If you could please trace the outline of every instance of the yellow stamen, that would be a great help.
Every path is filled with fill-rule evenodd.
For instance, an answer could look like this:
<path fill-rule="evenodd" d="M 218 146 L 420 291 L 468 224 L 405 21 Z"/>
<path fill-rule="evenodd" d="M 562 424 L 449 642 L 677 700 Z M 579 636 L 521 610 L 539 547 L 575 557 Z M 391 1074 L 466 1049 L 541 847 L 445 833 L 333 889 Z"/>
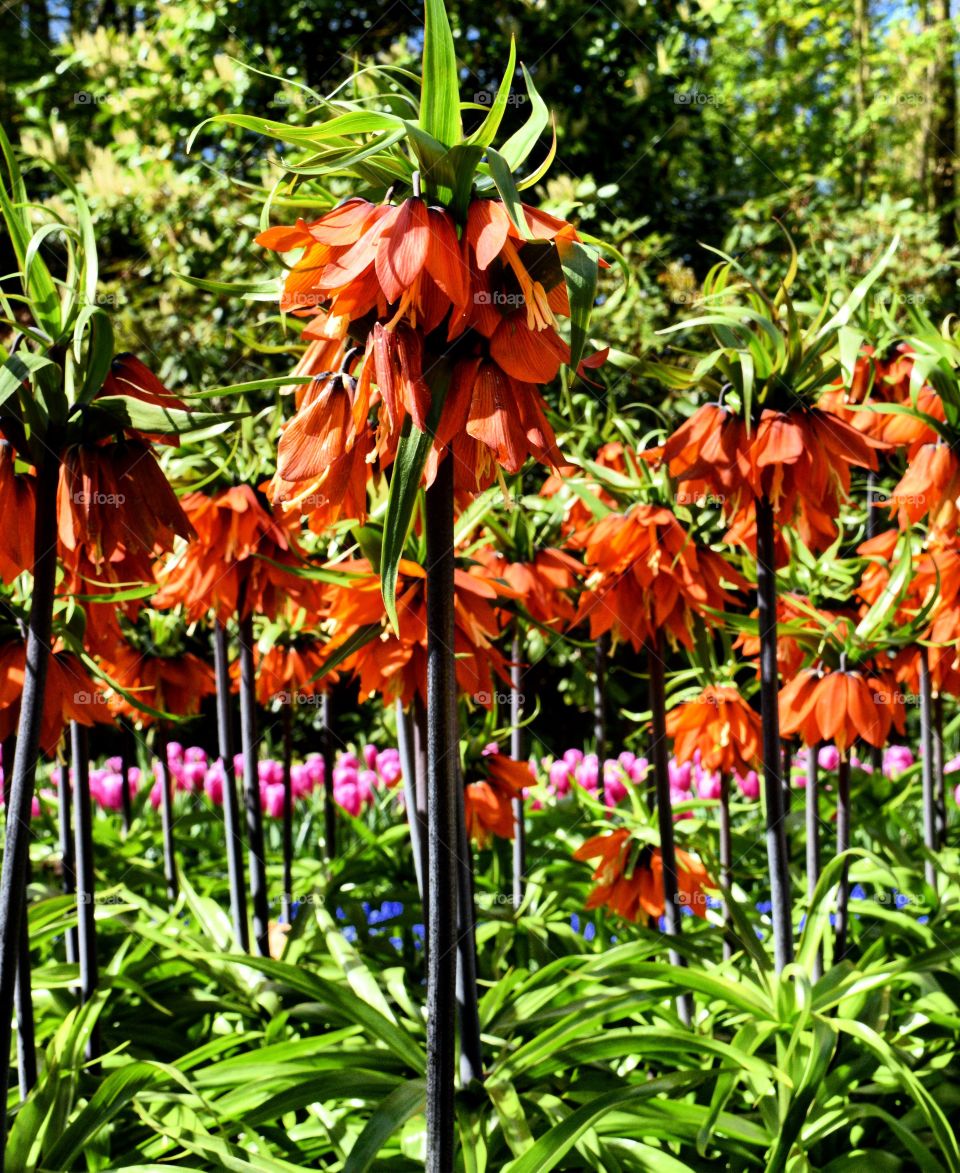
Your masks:
<path fill-rule="evenodd" d="M 549 306 L 546 294 L 541 284 L 533 280 L 524 266 L 512 241 L 508 237 L 503 248 L 503 255 L 518 281 L 526 306 L 528 327 L 532 330 L 542 330 L 556 325 L 556 320 Z"/>

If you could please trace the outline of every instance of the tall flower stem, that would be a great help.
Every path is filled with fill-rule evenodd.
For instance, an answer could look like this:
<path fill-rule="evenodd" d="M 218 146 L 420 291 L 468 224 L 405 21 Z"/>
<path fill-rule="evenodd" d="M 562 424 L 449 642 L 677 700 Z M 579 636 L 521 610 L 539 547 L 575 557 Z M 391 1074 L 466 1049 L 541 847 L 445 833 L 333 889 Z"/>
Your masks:
<path fill-rule="evenodd" d="M 806 867 L 808 898 L 812 901 L 819 880 L 821 867 L 820 832 L 818 779 L 818 745 L 812 745 L 807 749 L 805 804 Z M 823 971 L 823 961 L 822 948 L 818 948 L 813 965 L 813 980 L 819 980 Z"/>
<path fill-rule="evenodd" d="M 678 897 L 678 885 L 673 816 L 669 780 L 666 723 L 665 667 L 663 659 L 661 636 L 658 631 L 653 640 L 646 645 L 646 657 L 648 668 L 652 734 L 651 754 L 653 765 L 661 853 L 666 931 L 669 937 L 678 938 L 681 934 L 681 910 Z M 689 1025 L 692 1018 L 689 995 L 683 994 L 678 1000 L 678 1013 L 684 1024 Z M 678 966 L 685 965 L 684 959 L 678 951 L 671 949 L 669 955 L 671 964 Z"/>
<path fill-rule="evenodd" d="M 923 825 L 924 845 L 928 853 L 924 866 L 925 882 L 936 891 L 937 885 L 937 873 L 932 855 L 937 849 L 937 841 L 934 784 L 934 756 L 931 683 L 929 665 L 929 654 L 926 646 L 920 646 L 920 707 Z"/>
<path fill-rule="evenodd" d="M 179 896 L 179 885 L 174 836 L 173 787 L 167 747 L 167 738 L 159 723 L 155 731 L 154 749 L 160 769 L 161 799 L 161 822 L 163 849 L 164 871 L 168 902 L 172 908 Z"/>
<path fill-rule="evenodd" d="M 519 621 L 515 619 L 511 655 L 511 682 L 510 705 L 511 735 L 511 757 L 522 762 L 524 754 L 524 731 L 522 726 L 523 698 L 521 691 L 522 675 L 522 645 Z M 523 902 L 526 865 L 525 813 L 523 796 L 513 799 L 513 824 L 514 828 L 513 851 L 513 906 L 518 910 Z"/>
<path fill-rule="evenodd" d="M 250 876 L 250 891 L 253 914 L 253 933 L 258 955 L 269 958 L 269 918 L 262 805 L 260 795 L 258 764 L 253 625 L 252 612 L 238 622 L 238 637 L 240 672 L 241 743 L 243 758 L 243 794 L 246 817 Z"/>
<path fill-rule="evenodd" d="M 783 742 L 782 755 L 782 780 L 784 813 L 785 817 L 790 816 L 792 801 L 791 780 L 793 761 L 793 744 L 788 740 Z M 789 841 L 786 847 L 789 853 Z"/>
<path fill-rule="evenodd" d="M 31 608 L 25 654 L 25 673 L 7 819 L 6 844 L 0 872 L 0 1060 L 9 1062 L 14 999 L 25 902 L 25 872 L 31 834 L 30 822 L 38 754 L 44 692 L 51 644 L 51 628 L 57 564 L 56 543 L 56 501 L 60 459 L 48 456 L 37 468 L 34 543 L 35 554 Z M 6 1111 L 0 1129 L 0 1165 L 5 1151 Z"/>
<path fill-rule="evenodd" d="M 850 848 L 851 813 L 850 796 L 850 764 L 848 756 L 844 752 L 838 764 L 836 831 L 836 850 L 838 856 Z M 849 924 L 849 863 L 844 861 L 841 873 L 837 899 L 835 946 L 835 962 L 843 959 L 846 953 Z"/>
<path fill-rule="evenodd" d="M 476 919 L 473 854 L 466 828 L 464 805 L 462 794 L 463 784 L 458 771 L 457 830 L 458 888 L 457 993 L 461 1043 L 460 1066 L 460 1080 L 463 1088 L 483 1078 L 481 1033 L 478 1001 L 476 947 Z"/>
<path fill-rule="evenodd" d="M 947 810 L 945 772 L 944 727 L 943 694 L 939 691 L 933 699 L 933 750 L 934 790 L 936 812 L 936 838 L 938 849 L 942 849 L 946 843 Z"/>
<path fill-rule="evenodd" d="M 18 1081 L 21 1101 L 25 1100 L 37 1079 L 37 1068 L 33 1006 L 28 911 L 26 905 L 21 920 L 21 934 L 15 995 L 15 1011 L 17 1034 L 17 1049 Z M 6 767 L 4 774 L 4 807 L 9 810 L 11 764 L 14 760 L 16 739 L 12 734 L 2 745 L 2 760 Z M 29 853 L 25 873 L 25 884 L 29 886 L 30 874 Z"/>
<path fill-rule="evenodd" d="M 425 954 L 429 955 L 430 880 L 428 806 L 427 800 L 428 780 L 428 731 L 427 710 L 419 694 L 415 694 L 411 707 L 413 734 L 414 778 L 414 801 L 421 832 L 421 855 L 424 882 L 423 911 L 425 938 Z"/>
<path fill-rule="evenodd" d="M 292 700 L 282 702 L 283 757 L 282 859 L 282 889 L 280 921 L 287 925 L 291 925 L 292 890 L 293 830 L 292 772 Z"/>
<path fill-rule="evenodd" d="M 593 708 L 594 724 L 594 736 L 599 767 L 602 775 L 603 763 L 606 753 L 607 731 L 606 702 L 606 668 L 611 646 L 609 633 L 604 633 L 596 641 L 594 651 L 594 704 Z"/>
<path fill-rule="evenodd" d="M 449 455 L 441 463 L 435 479 L 426 494 L 425 524 L 427 548 L 427 716 L 428 720 L 427 795 L 429 873 L 427 960 L 427 1173 L 449 1173 L 454 1167 L 456 1117 L 454 1093 L 456 1001 L 458 881 L 456 865 L 458 781 L 458 734 L 456 724 L 456 687 L 454 653 L 454 555 L 453 466 Z"/>
<path fill-rule="evenodd" d="M 336 856 L 336 805 L 333 776 L 334 764 L 333 701 L 331 694 L 332 682 L 322 694 L 321 705 L 322 735 L 321 748 L 324 771 L 324 853 L 327 859 L 332 861 Z"/>
<path fill-rule="evenodd" d="M 238 946 L 243 952 L 249 952 L 249 937 L 243 857 L 243 830 L 240 818 L 235 765 L 235 746 L 226 629 L 219 621 L 215 621 L 214 636 L 218 746 L 223 772 L 223 810 L 232 921 Z"/>
<path fill-rule="evenodd" d="M 775 569 L 775 540 L 773 507 L 765 496 L 756 499 L 757 589 L 760 648 L 760 686 L 764 793 L 766 808 L 766 837 L 771 894 L 775 963 L 778 972 L 793 960 L 792 904 L 784 818 L 783 785 L 778 773 L 781 765 L 778 701 L 779 685 L 777 655 L 777 603 Z"/>
<path fill-rule="evenodd" d="M 76 876 L 74 843 L 72 825 L 72 791 L 68 767 L 65 761 L 61 760 L 58 766 L 58 823 L 62 890 L 64 895 L 74 895 L 76 891 Z M 65 934 L 65 959 L 68 964 L 76 964 L 78 956 L 77 933 L 76 927 L 69 927 Z"/>
<path fill-rule="evenodd" d="M 132 822 L 132 800 L 129 777 L 134 739 L 133 732 L 128 721 L 121 717 L 118 723 L 121 736 L 120 770 L 121 774 L 121 800 L 122 822 L 124 834 L 129 832 Z"/>
<path fill-rule="evenodd" d="M 730 811 L 730 775 L 724 771 L 721 775 L 721 783 L 719 817 L 719 849 L 720 879 L 725 891 L 729 891 L 733 883 Z M 729 959 L 733 952 L 732 943 L 728 935 L 725 935 L 723 946 L 723 959 Z M 730 916 L 728 900 L 725 895 L 723 903 L 723 917 L 725 928 L 730 929 Z"/>
<path fill-rule="evenodd" d="M 74 721 L 70 726 L 74 779 L 73 798 L 78 920 L 78 943 L 81 1001 L 86 1004 L 95 996 L 98 986 L 98 965 L 96 944 L 95 893 L 92 827 L 92 808 L 89 781 L 89 751 L 86 727 Z M 94 1027 L 86 1048 L 87 1059 L 97 1059 L 101 1052 L 98 1022 Z"/>
<path fill-rule="evenodd" d="M 402 701 L 398 700 L 396 704 L 396 714 L 399 752 L 401 761 L 405 810 L 409 829 L 414 866 L 418 891 L 423 904 L 425 896 L 424 883 L 427 867 L 425 852 L 426 844 L 426 830 L 417 807 L 416 786 L 416 772 L 417 768 L 414 744 L 414 731 L 412 715 L 409 710 L 404 709 Z"/>

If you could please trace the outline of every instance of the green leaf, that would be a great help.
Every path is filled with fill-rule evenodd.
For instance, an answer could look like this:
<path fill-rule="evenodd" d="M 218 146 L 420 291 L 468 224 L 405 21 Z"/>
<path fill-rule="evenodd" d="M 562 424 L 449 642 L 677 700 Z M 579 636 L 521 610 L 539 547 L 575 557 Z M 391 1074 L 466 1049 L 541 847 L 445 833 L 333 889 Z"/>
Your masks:
<path fill-rule="evenodd" d="M 123 429 L 130 428 L 150 434 L 181 435 L 207 428 L 219 426 L 224 430 L 237 420 L 244 418 L 244 413 L 225 413 L 193 412 L 177 408 L 168 408 L 131 397 L 110 395 L 97 398 L 84 412 L 84 423 L 96 421 L 106 427 L 106 433 Z"/>
<path fill-rule="evenodd" d="M 462 127 L 460 114 L 459 79 L 454 42 L 443 0 L 425 0 L 425 17 L 420 114 L 420 127 L 449 148 L 457 145 L 462 140 Z"/>
<path fill-rule="evenodd" d="M 510 168 L 503 155 L 489 147 L 485 153 L 490 174 L 511 220 L 520 233 L 523 239 L 528 240 L 532 239 L 532 235 L 527 224 L 521 200 Z"/>
<path fill-rule="evenodd" d="M 75 401 L 82 404 L 89 403 L 101 388 L 110 370 L 114 352 L 114 336 L 110 318 L 100 307 L 88 305 L 81 309 L 75 324 L 73 338 L 74 355 L 78 363 L 83 363 L 83 374 L 80 388 Z M 88 336 L 86 353 L 83 346 L 85 332 Z"/>
<path fill-rule="evenodd" d="M 409 422 L 400 440 L 393 465 L 383 525 L 383 539 L 380 566 L 381 590 L 388 617 L 395 630 L 400 629 L 396 607 L 396 590 L 399 567 L 410 526 L 423 472 L 440 418 L 452 371 L 446 362 L 438 362 L 426 377 L 431 390 L 431 403 L 426 432 L 421 432 Z"/>
<path fill-rule="evenodd" d="M 426 1080 L 416 1079 L 405 1082 L 385 1097 L 380 1105 L 371 1116 L 350 1152 L 344 1166 L 344 1173 L 364 1173 L 372 1167 L 379 1152 L 390 1136 L 408 1120 L 414 1116 L 425 1111 L 426 1103 Z"/>
<path fill-rule="evenodd" d="M 19 391 L 24 382 L 28 382 L 32 374 L 43 369 L 57 366 L 47 357 L 27 351 L 11 354 L 0 370 L 0 404 L 4 403 L 11 395 Z"/>
<path fill-rule="evenodd" d="M 522 70 L 531 107 L 531 113 L 525 124 L 501 146 L 500 151 L 509 168 L 516 171 L 525 160 L 549 122 L 549 110 L 536 89 L 526 66 L 521 64 Z"/>
<path fill-rule="evenodd" d="M 134 1061 L 109 1074 L 97 1089 L 89 1102 L 58 1138 L 56 1142 L 44 1155 L 43 1166 L 50 1169 L 72 1167 L 88 1142 L 100 1132 L 140 1091 L 170 1082 L 170 1072 L 160 1065 L 142 1061 Z"/>
<path fill-rule="evenodd" d="M 507 66 L 495 97 L 486 116 L 481 124 L 466 140 L 467 144 L 484 147 L 492 145 L 498 131 L 510 97 L 512 80 L 516 64 L 516 49 L 515 40 L 512 35 Z"/>
<path fill-rule="evenodd" d="M 595 301 L 598 275 L 598 257 L 592 250 L 575 241 L 559 239 L 557 245 L 568 294 L 570 309 L 571 330 L 569 367 L 576 373 L 587 339 L 587 334 L 591 312 Z"/>
<path fill-rule="evenodd" d="M 708 1072 L 682 1072 L 651 1080 L 645 1084 L 596 1096 L 541 1136 L 534 1145 L 521 1156 L 503 1167 L 503 1173 L 547 1173 L 557 1165 L 596 1121 L 609 1112 L 664 1094 L 681 1094 L 717 1075 L 715 1070 Z"/>

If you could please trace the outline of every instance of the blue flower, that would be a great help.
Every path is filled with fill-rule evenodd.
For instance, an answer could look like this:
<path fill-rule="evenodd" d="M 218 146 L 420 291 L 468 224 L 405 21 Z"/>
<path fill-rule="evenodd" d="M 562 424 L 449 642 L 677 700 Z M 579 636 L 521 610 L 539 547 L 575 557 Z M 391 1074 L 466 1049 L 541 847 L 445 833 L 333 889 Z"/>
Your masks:
<path fill-rule="evenodd" d="M 348 942 L 354 943 L 357 938 L 357 931 L 354 925 L 346 925 L 343 929 L 343 935 Z"/>
<path fill-rule="evenodd" d="M 589 942 L 595 938 L 596 930 L 594 923 L 588 922 L 585 926 L 583 932 L 584 939 Z"/>
<path fill-rule="evenodd" d="M 572 913 L 570 920 L 570 924 L 573 931 L 578 933 L 580 930 L 580 919 L 577 913 Z"/>
<path fill-rule="evenodd" d="M 856 883 L 850 891 L 850 899 L 861 901 L 867 899 L 865 891 L 861 884 Z"/>
<path fill-rule="evenodd" d="M 757 912 L 763 915 L 769 915 L 772 911 L 772 901 L 768 900 L 756 902 L 755 908 Z"/>

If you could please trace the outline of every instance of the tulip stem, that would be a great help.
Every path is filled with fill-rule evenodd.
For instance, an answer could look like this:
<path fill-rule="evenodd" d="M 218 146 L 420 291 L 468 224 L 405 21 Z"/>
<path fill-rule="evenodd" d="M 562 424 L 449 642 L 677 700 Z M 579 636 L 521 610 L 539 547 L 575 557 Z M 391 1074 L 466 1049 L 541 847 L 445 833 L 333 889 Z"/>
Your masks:
<path fill-rule="evenodd" d="M 434 483 L 426 492 L 425 525 L 427 549 L 427 678 L 428 698 L 427 797 L 429 874 L 427 927 L 427 1173 L 449 1173 L 455 1166 L 455 1106 L 454 1091 L 456 1008 L 458 882 L 455 854 L 458 837 L 458 743 L 455 669 L 453 464 L 449 454 L 440 464 Z"/>
<path fill-rule="evenodd" d="M 724 770 L 721 774 L 721 782 L 719 816 L 719 846 L 720 880 L 725 893 L 729 892 L 733 882 L 732 869 L 732 853 L 730 811 L 730 775 Z M 723 919 L 725 927 L 728 931 L 724 936 L 723 949 L 723 956 L 726 961 L 733 955 L 733 946 L 729 933 L 731 921 L 728 897 L 724 894 L 723 903 Z"/>
<path fill-rule="evenodd" d="M 44 692 L 51 646 L 51 631 L 57 560 L 56 538 L 57 528 L 56 498 L 60 464 L 59 457 L 47 455 L 37 467 L 32 598 L 25 654 L 25 671 L 9 804 L 6 811 L 6 844 L 0 872 L 0 1058 L 9 1063 L 14 1003 L 23 916 L 26 901 L 25 880 L 31 830 L 30 823 L 38 756 Z M 5 1151 L 7 1119 L 4 1111 L 0 1128 L 0 1167 Z M 52 437 L 48 437 L 47 454 L 57 450 Z"/>
<path fill-rule="evenodd" d="M 161 804 L 161 823 L 163 848 L 164 870 L 168 902 L 171 908 L 175 905 L 179 895 L 179 887 L 173 825 L 173 790 L 166 736 L 158 723 L 155 731 L 154 750 L 160 768 Z"/>
<path fill-rule="evenodd" d="M 805 803 L 806 859 L 808 899 L 812 902 L 820 876 L 821 864 L 818 779 L 818 748 L 816 744 L 807 748 Z M 817 953 L 813 963 L 813 977 L 816 982 L 823 974 L 823 958 L 822 947 L 818 947 Z"/>
<path fill-rule="evenodd" d="M 28 907 L 26 903 L 21 921 L 21 934 L 15 995 L 15 1010 L 17 1033 L 18 1080 L 21 1103 L 37 1081 L 37 1068 L 32 990 L 28 913 Z M 2 747 L 2 759 L 4 766 L 4 807 L 8 810 L 10 797 L 11 764 L 15 758 L 16 734 L 7 738 Z M 29 885 L 30 877 L 30 864 L 28 853 L 24 884 Z"/>
<path fill-rule="evenodd" d="M 89 754 L 87 728 L 73 720 L 70 727 L 74 778 L 73 794 L 76 873 L 76 891 L 78 915 L 78 943 L 81 1003 L 86 1004 L 95 996 L 98 986 L 98 970 L 96 935 L 91 796 L 89 782 Z M 99 1025 L 95 1022 L 85 1052 L 87 1059 L 97 1059 L 101 1053 Z"/>
<path fill-rule="evenodd" d="M 237 943 L 242 952 L 249 952 L 249 935 L 243 857 L 243 829 L 240 818 L 236 779 L 234 731 L 226 629 L 218 619 L 214 627 L 214 652 L 216 679 L 216 698 L 219 754 L 223 773 L 223 788 L 222 803 L 233 928 Z"/>
<path fill-rule="evenodd" d="M 672 805 L 670 792 L 666 722 L 665 668 L 662 650 L 662 638 L 658 630 L 653 639 L 646 644 L 646 656 L 649 674 L 649 692 L 652 732 L 651 754 L 653 765 L 662 865 L 663 889 L 666 932 L 669 937 L 678 938 L 681 934 L 681 910 L 678 894 L 678 882 Z M 678 1014 L 685 1026 L 692 1022 L 692 1009 L 689 996 L 685 993 L 678 998 Z M 678 951 L 670 949 L 669 958 L 672 965 L 682 966 L 686 963 Z"/>
<path fill-rule="evenodd" d="M 410 835 L 413 859 L 418 891 L 422 904 L 425 896 L 424 883 L 426 864 L 424 853 L 426 839 L 416 797 L 416 768 L 413 721 L 410 711 L 404 709 L 402 700 L 396 700 L 396 712 L 398 745 L 401 761 L 405 811 Z"/>
<path fill-rule="evenodd" d="M 920 646 L 920 707 L 923 825 L 924 844 L 926 851 L 924 866 L 925 881 L 936 893 L 937 885 L 937 875 L 933 856 L 937 849 L 937 841 L 934 784 L 934 751 L 932 721 L 932 703 L 928 648 L 924 645 Z"/>
<path fill-rule="evenodd" d="M 321 704 L 322 736 L 322 756 L 324 767 L 324 852 L 327 859 L 332 861 L 336 856 L 336 803 L 334 789 L 333 699 L 331 695 L 332 682 L 322 694 Z"/>
<path fill-rule="evenodd" d="M 850 849 L 851 812 L 850 801 L 850 761 L 845 751 L 838 763 L 836 830 L 836 844 L 837 856 Z M 836 922 L 834 963 L 843 959 L 846 953 L 849 923 L 849 864 L 847 860 L 843 864 L 838 888 Z"/>
<path fill-rule="evenodd" d="M 238 637 L 240 672 L 241 739 L 243 759 L 243 793 L 246 816 L 250 877 L 250 891 L 253 914 L 253 933 L 258 954 L 269 958 L 269 919 L 263 822 L 258 766 L 253 621 L 252 612 L 248 612 L 238 622 Z"/>
<path fill-rule="evenodd" d="M 287 925 L 292 924 L 292 892 L 293 830 L 292 773 L 292 700 L 282 702 L 283 760 L 282 856 L 282 889 L 280 921 Z"/>
<path fill-rule="evenodd" d="M 784 820 L 783 785 L 778 773 L 781 763 L 778 704 L 779 680 L 777 657 L 777 610 L 774 514 L 772 505 L 766 497 L 757 497 L 756 501 L 757 591 L 760 649 L 760 687 L 767 852 L 771 894 L 775 964 L 778 973 L 793 960 L 792 902 Z"/>
<path fill-rule="evenodd" d="M 515 619 L 511 656 L 511 683 L 510 706 L 511 732 L 511 757 L 517 761 L 522 761 L 524 754 L 524 732 L 522 724 L 523 697 L 520 690 L 522 681 L 522 647 L 519 621 Z M 520 796 L 512 800 L 513 812 L 513 906 L 516 911 L 522 905 L 524 894 L 526 862 L 525 817 L 524 798 Z"/>

